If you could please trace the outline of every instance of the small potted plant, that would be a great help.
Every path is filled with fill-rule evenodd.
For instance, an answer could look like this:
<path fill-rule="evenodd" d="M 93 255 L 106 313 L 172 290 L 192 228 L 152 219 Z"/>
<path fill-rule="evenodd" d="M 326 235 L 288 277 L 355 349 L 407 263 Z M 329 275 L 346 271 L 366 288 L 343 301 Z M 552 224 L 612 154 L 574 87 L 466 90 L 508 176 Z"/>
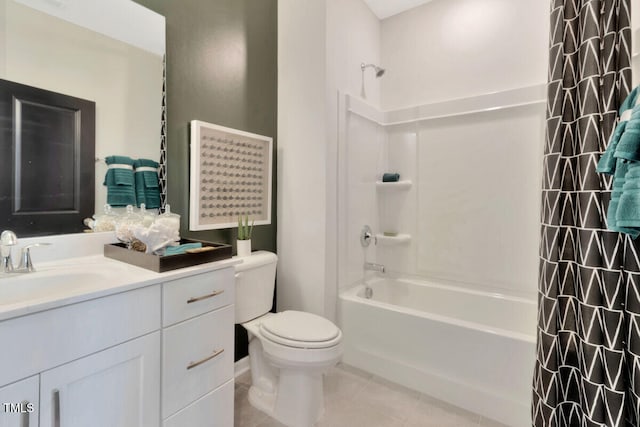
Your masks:
<path fill-rule="evenodd" d="M 243 222 L 242 216 L 239 217 L 238 222 L 237 249 L 237 255 L 240 257 L 249 256 L 251 253 L 251 237 L 253 226 L 254 220 L 249 226 L 249 219 L 247 214 Z"/>

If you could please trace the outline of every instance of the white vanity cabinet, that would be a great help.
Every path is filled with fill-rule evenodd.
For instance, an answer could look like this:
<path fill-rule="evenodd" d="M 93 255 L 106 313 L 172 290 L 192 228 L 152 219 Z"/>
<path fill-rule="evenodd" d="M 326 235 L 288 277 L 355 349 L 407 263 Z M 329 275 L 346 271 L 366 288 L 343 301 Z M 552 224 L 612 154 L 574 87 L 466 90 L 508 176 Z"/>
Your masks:
<path fill-rule="evenodd" d="M 39 379 L 37 375 L 0 388 L 0 427 L 34 427 L 38 425 L 39 403 Z"/>
<path fill-rule="evenodd" d="M 138 273 L 124 291 L 115 291 L 77 302 L 40 311 L 9 316 L 0 321 L 0 427 L 179 427 L 233 427 L 234 289 L 234 268 L 228 263 L 172 273 Z"/>
<path fill-rule="evenodd" d="M 159 426 L 160 360 L 161 290 L 158 284 L 11 319 L 0 322 L 0 341 L 3 345 L 0 354 L 0 384 L 11 384 L 6 389 L 11 390 L 23 383 L 33 381 L 28 393 L 38 396 L 35 410 L 38 414 L 30 419 L 29 427 L 141 426 Z M 7 403 L 20 403 L 26 398 L 12 391 Z M 13 414 L 5 412 L 4 407 L 0 407 L 0 426 L 6 419 L 13 420 Z"/>

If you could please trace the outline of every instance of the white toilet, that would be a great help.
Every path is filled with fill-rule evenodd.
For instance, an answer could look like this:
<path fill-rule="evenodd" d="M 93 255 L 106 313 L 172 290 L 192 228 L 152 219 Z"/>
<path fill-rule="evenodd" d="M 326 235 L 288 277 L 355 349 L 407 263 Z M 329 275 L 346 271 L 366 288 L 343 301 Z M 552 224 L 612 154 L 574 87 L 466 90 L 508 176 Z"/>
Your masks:
<path fill-rule="evenodd" d="M 334 324 L 325 318 L 309 313 L 294 311 L 271 313 L 276 273 L 277 256 L 271 252 L 259 251 L 242 258 L 243 263 L 236 266 L 236 281 L 235 322 L 244 326 L 248 332 L 252 383 L 249 393 L 249 401 L 253 406 L 290 427 L 311 427 L 324 413 L 323 373 L 336 364 L 342 355 L 342 331 Z"/>

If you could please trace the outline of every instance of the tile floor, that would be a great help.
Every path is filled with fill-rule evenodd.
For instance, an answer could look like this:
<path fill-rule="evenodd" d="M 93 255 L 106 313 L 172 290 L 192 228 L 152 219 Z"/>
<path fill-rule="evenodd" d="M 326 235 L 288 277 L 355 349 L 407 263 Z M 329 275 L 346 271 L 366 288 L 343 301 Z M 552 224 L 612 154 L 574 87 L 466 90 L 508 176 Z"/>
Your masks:
<path fill-rule="evenodd" d="M 340 364 L 326 375 L 324 379 L 326 412 L 316 427 L 506 427 L 506 426 L 400 386 L 352 367 Z M 250 382 L 250 373 L 248 372 L 236 378 L 235 391 L 235 427 L 282 427 L 283 425 L 252 407 L 248 402 L 247 395 Z"/>

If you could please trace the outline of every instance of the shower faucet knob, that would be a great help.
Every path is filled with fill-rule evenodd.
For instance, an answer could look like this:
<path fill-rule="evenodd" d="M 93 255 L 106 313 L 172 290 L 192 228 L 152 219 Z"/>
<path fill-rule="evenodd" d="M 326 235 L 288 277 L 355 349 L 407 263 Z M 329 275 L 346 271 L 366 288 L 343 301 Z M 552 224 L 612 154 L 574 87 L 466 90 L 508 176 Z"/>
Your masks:
<path fill-rule="evenodd" d="M 366 248 L 370 245 L 372 241 L 376 244 L 376 239 L 370 226 L 366 225 L 365 225 L 362 230 L 360 236 L 360 242 L 362 246 Z"/>

